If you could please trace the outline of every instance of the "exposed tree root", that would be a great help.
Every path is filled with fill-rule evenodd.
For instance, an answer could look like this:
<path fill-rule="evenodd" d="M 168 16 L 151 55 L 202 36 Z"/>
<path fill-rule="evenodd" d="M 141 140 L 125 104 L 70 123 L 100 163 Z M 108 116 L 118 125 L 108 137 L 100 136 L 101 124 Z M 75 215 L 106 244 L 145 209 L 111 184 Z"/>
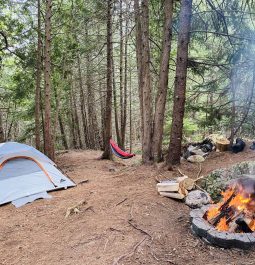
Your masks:
<path fill-rule="evenodd" d="M 114 260 L 113 264 L 111 265 L 118 265 L 120 261 L 128 257 L 132 257 L 136 251 L 139 246 L 147 239 L 147 236 L 145 236 L 142 240 L 135 244 L 131 252 L 125 254 L 120 256 Z"/>

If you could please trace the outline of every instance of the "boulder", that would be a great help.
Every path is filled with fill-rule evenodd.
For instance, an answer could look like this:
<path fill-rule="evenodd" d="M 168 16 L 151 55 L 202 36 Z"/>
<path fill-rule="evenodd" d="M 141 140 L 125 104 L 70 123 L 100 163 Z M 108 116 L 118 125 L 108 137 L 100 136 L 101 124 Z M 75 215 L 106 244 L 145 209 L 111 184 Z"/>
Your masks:
<path fill-rule="evenodd" d="M 196 149 L 192 151 L 195 155 L 199 155 L 203 157 L 207 156 L 209 154 L 205 152 L 204 152 L 200 149 Z"/>
<path fill-rule="evenodd" d="M 185 201 L 186 205 L 187 205 L 192 208 L 200 208 L 204 205 L 209 204 L 211 201 L 210 195 L 209 194 L 199 190 L 196 190 L 189 192 L 190 193 L 186 196 Z"/>
<path fill-rule="evenodd" d="M 198 163 L 206 161 L 205 160 L 205 158 L 203 156 L 199 155 L 193 155 L 189 157 L 188 156 L 187 161 L 188 161 L 192 163 Z"/>

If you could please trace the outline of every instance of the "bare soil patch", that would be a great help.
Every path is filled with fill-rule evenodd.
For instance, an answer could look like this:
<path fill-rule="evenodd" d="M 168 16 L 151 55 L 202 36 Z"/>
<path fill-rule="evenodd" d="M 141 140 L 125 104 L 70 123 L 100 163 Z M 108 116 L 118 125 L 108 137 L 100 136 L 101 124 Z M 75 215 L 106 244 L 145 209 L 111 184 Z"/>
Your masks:
<path fill-rule="evenodd" d="M 247 265 L 255 264 L 255 255 L 253 250 L 247 251 L 234 249 L 230 250 L 221 249 L 207 245 L 191 233 L 189 219 L 189 208 L 181 202 L 159 196 L 156 191 L 155 180 L 158 170 L 154 167 L 136 166 L 138 157 L 121 163 L 117 162 L 96 160 L 100 153 L 93 151 L 72 151 L 58 155 L 58 165 L 77 183 L 88 179 L 89 181 L 67 190 L 52 192 L 53 200 L 39 200 L 23 207 L 17 209 L 10 204 L 0 207 L 0 265 L 7 265 L 19 264 L 26 265 L 34 264 L 41 265 L 97 265 L 120 264 L 130 265 L 141 264 L 156 264 L 160 265 L 171 264 L 182 265 L 187 264 L 208 265 L 212 264 L 225 265 Z M 224 153 L 212 153 L 202 165 L 202 176 L 217 168 L 223 168 L 242 161 L 255 159 L 255 152 L 246 148 L 244 152 L 238 154 Z M 192 177 L 196 177 L 199 170 L 199 166 L 183 161 L 180 167 L 182 172 Z M 83 200 L 88 202 L 80 207 L 80 212 L 65 218 L 67 209 Z M 159 178 L 170 178 L 178 175 L 176 171 L 162 173 Z"/>

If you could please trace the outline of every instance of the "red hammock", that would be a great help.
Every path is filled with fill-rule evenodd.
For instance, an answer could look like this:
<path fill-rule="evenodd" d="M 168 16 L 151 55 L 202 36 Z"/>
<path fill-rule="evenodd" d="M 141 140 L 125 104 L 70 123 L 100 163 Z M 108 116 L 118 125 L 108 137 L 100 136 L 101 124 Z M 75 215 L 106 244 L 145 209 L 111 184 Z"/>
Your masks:
<path fill-rule="evenodd" d="M 124 151 L 120 149 L 116 143 L 111 139 L 110 138 L 110 143 L 111 149 L 113 153 L 114 154 L 120 158 L 124 159 L 128 159 L 133 157 L 134 156 L 136 155 L 134 154 L 132 154 Z"/>

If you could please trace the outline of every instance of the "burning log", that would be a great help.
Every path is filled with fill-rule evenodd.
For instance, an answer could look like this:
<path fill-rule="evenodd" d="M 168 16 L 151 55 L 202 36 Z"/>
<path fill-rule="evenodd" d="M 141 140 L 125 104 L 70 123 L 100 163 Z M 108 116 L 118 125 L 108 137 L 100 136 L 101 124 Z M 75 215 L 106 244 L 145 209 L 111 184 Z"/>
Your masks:
<path fill-rule="evenodd" d="M 213 217 L 208 219 L 208 213 L 210 210 L 206 212 L 204 218 L 210 223 L 215 226 L 218 224 L 221 218 L 225 217 L 229 219 L 234 215 L 233 209 L 230 206 L 229 208 L 229 204 L 234 197 L 236 196 L 234 192 L 233 192 L 229 198 L 217 209 L 218 214 Z"/>
<path fill-rule="evenodd" d="M 238 226 L 238 228 L 236 232 L 252 233 L 253 232 L 247 224 L 243 218 L 238 218 L 235 222 Z"/>
<path fill-rule="evenodd" d="M 233 218 L 228 221 L 230 222 L 226 222 L 229 224 L 229 227 L 228 231 L 233 233 L 237 231 L 238 226 L 239 226 L 237 222 L 236 224 L 236 220 L 239 218 L 243 218 L 244 216 L 243 210 L 242 212 L 237 213 Z"/>
<path fill-rule="evenodd" d="M 255 178 L 243 178 L 231 184 L 229 188 L 222 194 L 223 198 L 221 202 L 213 206 L 204 214 L 203 218 L 207 220 L 210 224 L 214 226 L 220 231 L 224 231 L 240 233 L 251 233 L 255 231 L 255 195 Z"/>
<path fill-rule="evenodd" d="M 234 214 L 234 212 L 232 208 L 230 207 L 228 208 L 227 208 L 221 211 L 220 214 L 212 219 L 208 220 L 208 222 L 215 226 L 217 226 L 221 219 L 224 218 L 226 219 L 226 225 L 228 219 L 232 219 L 232 217 Z"/>

